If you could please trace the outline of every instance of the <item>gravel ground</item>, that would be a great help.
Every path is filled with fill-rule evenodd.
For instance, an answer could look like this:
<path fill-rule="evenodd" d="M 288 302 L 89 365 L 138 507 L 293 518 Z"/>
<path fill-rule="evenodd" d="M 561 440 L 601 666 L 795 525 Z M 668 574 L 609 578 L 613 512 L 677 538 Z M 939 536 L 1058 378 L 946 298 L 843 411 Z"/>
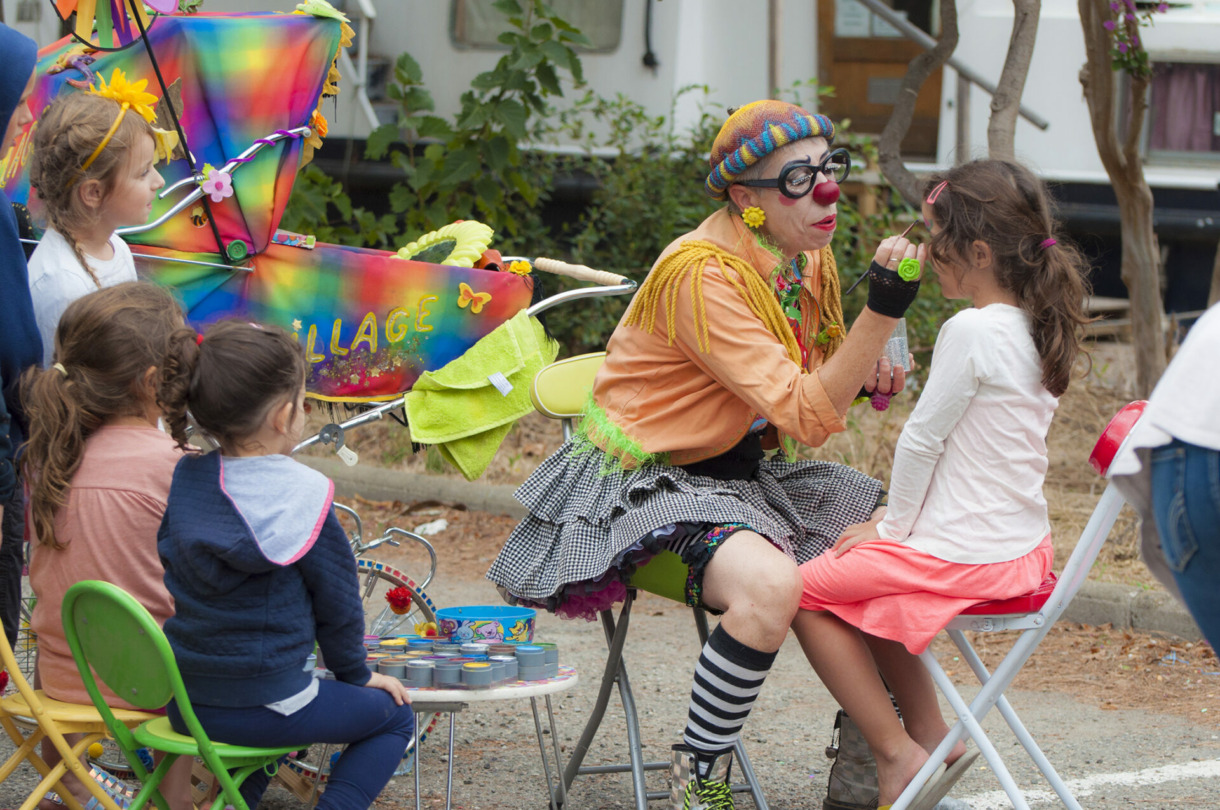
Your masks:
<path fill-rule="evenodd" d="M 1010 693 L 1010 698 L 1065 778 L 1079 780 L 1075 790 L 1087 808 L 1215 806 L 1220 789 L 1220 733 L 1208 714 L 1196 722 L 1165 712 L 1110 707 L 1099 697 L 1105 687 L 1084 682 L 1074 690 Z M 822 753 L 829 740 L 836 705 L 811 671 L 793 642 L 783 648 L 744 735 L 771 808 L 821 808 L 829 762 Z M 547 801 L 531 713 L 525 700 L 457 714 L 453 807 L 463 808 L 545 808 Z M 683 727 L 691 672 L 699 649 L 689 610 L 647 594 L 637 603 L 628 644 L 628 663 L 640 713 L 646 756 L 664 760 Z M 593 704 L 605 651 L 600 626 L 539 616 L 537 638 L 560 644 L 562 662 L 578 667 L 580 684 L 553 700 L 563 755 L 567 757 Z M 617 810 L 634 806 L 627 775 L 578 777 L 567 802 L 571 810 Z M 472 565 L 463 576 L 443 575 L 429 593 L 438 605 L 498 603 L 493 587 L 478 578 L 482 569 Z M 423 807 L 445 807 L 444 725 L 423 746 L 421 778 Z M 987 810 L 1010 806 L 987 768 L 976 765 L 953 792 L 968 808 Z M 614 698 L 586 762 L 622 761 L 626 733 Z M 1022 787 L 1042 788 L 1041 780 L 993 714 L 985 724 Z M 0 786 L 0 807 L 18 807 L 33 783 L 32 771 L 25 766 Z M 378 800 L 377 807 L 410 807 L 415 803 L 413 776 L 396 778 Z M 272 789 L 261 806 L 273 810 L 302 810 L 303 804 L 285 790 Z M 1033 806 L 1049 806 L 1053 797 L 1030 793 Z M 649 774 L 650 789 L 666 789 L 660 773 Z M 737 806 L 750 809 L 753 801 L 742 796 Z M 2 752 L 6 757 L 13 747 L 5 742 Z"/>

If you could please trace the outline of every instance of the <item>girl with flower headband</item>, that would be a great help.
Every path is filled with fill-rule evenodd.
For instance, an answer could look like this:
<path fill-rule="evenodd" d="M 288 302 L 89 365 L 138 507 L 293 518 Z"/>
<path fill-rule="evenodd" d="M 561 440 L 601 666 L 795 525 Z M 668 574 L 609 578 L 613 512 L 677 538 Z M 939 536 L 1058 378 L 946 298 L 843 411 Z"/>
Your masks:
<path fill-rule="evenodd" d="M 158 369 L 172 333 L 184 323 L 181 309 L 165 290 L 146 282 L 126 282 L 85 295 L 68 305 L 56 331 L 59 361 L 47 369 L 29 368 L 22 379 L 22 396 L 31 426 L 21 465 L 28 484 L 31 544 L 30 583 L 37 598 L 30 625 L 38 640 L 38 679 L 48 696 L 71 703 L 91 704 L 66 641 L 59 612 L 64 594 L 76 582 L 90 578 L 112 582 L 134 595 L 161 624 L 173 613 L 173 601 L 165 586 L 155 538 L 168 498 L 174 466 L 182 455 L 175 442 L 157 426 L 160 414 L 157 402 Z M 174 810 L 190 809 L 190 767 L 174 765 L 162 786 Z M 82 803 L 97 801 L 69 774 L 65 785 Z M 103 688 L 109 705 L 120 708 L 135 707 Z M 58 757 L 54 748 L 47 743 L 43 757 Z"/>
<path fill-rule="evenodd" d="M 973 604 L 1032 592 L 1051 570 L 1053 555 L 1043 483 L 1048 465 L 1046 435 L 1060 395 L 1065 391 L 1080 350 L 1088 269 L 1081 255 L 1057 236 L 1046 188 L 1028 169 L 1008 162 L 983 159 L 930 178 L 921 212 L 931 234 L 931 258 L 944 296 L 973 303 L 947 321 L 938 335 L 926 385 L 897 443 L 886 513 L 846 530 L 831 552 L 801 565 L 803 596 L 793 629 L 820 678 L 858 726 L 877 760 L 881 809 L 894 802 L 947 732 L 930 676 L 916 657 L 951 619 Z M 939 774 L 925 785 L 912 808 L 932 808 L 977 757 L 958 742 Z M 902 716 L 896 715 L 885 685 L 891 690 Z"/>
<path fill-rule="evenodd" d="M 316 742 L 349 745 L 331 772 L 317 808 L 368 808 L 387 784 L 414 734 L 414 717 L 406 689 L 398 679 L 368 670 L 364 645 L 365 620 L 353 552 L 333 508 L 333 484 L 328 478 L 291 458 L 305 425 L 305 357 L 300 343 L 280 328 L 231 320 L 212 326 L 204 337 L 187 327 L 172 335 L 161 373 L 160 400 L 168 427 L 184 449 L 188 416 L 220 446 L 213 452 L 183 457 L 176 469 L 157 543 L 176 612 L 164 626 L 197 717 L 213 741 L 260 747 L 301 746 Z M 239 787 L 247 806 L 255 809 L 271 777 L 260 769 Z M 316 645 L 334 679 L 318 679 L 304 668 Z M 172 702 L 167 715 L 176 731 L 189 734 Z"/>
<path fill-rule="evenodd" d="M 155 96 L 143 91 L 148 80 L 130 83 L 117 68 L 108 83 L 100 76 L 97 87 L 57 97 L 40 117 L 34 135 L 29 179 L 45 211 L 49 226 L 29 262 L 30 290 L 43 343 L 44 365 L 51 364 L 54 353 L 53 337 L 58 320 L 70 302 L 91 291 L 120 282 L 136 280 L 134 261 L 128 245 L 115 233 L 116 228 L 146 223 L 157 191 L 165 182 L 154 168 L 165 134 L 153 128 Z"/>
<path fill-rule="evenodd" d="M 903 388 L 904 372 L 881 359 L 886 341 L 918 289 L 920 249 L 899 236 L 883 241 L 872 267 L 868 306 L 848 331 L 839 299 L 839 279 L 830 243 L 836 227 L 836 201 L 851 163 L 845 150 L 832 150 L 833 122 L 785 102 L 766 99 L 732 112 L 713 143 L 706 191 L 726 205 L 664 250 L 610 339 L 577 437 L 545 462 L 518 493 L 531 514 L 512 534 L 487 575 L 514 599 L 591 619 L 623 596 L 630 573 L 663 549 L 678 553 L 689 568 L 686 601 L 724 614 L 698 660 L 683 744 L 674 748 L 672 806 L 732 807 L 727 785 L 730 754 L 798 607 L 800 584 L 796 564 L 829 549 L 845 527 L 873 516 L 881 495 L 881 483 L 842 465 L 792 459 L 795 442 L 816 446 L 845 427 L 845 413 L 862 388 L 888 394 Z M 909 281 L 896 272 L 903 260 L 916 268 Z M 780 448 L 784 455 L 767 458 L 764 451 Z"/>

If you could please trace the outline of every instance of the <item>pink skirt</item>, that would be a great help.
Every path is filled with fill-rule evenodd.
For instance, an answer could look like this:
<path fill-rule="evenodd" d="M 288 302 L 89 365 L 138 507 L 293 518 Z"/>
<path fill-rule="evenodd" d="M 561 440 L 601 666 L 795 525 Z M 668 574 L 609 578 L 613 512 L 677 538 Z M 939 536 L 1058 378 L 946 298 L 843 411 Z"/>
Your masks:
<path fill-rule="evenodd" d="M 926 649 L 936 634 L 965 608 L 984 601 L 1013 598 L 1035 590 L 1051 570 L 1054 558 L 1050 534 L 1031 552 L 1014 560 L 989 564 L 965 564 L 945 561 L 904 544 L 882 539 L 862 543 L 836 559 L 830 551 L 799 566 L 804 587 L 800 609 L 832 612 L 842 620 L 870 635 L 902 643 L 914 655 Z"/>

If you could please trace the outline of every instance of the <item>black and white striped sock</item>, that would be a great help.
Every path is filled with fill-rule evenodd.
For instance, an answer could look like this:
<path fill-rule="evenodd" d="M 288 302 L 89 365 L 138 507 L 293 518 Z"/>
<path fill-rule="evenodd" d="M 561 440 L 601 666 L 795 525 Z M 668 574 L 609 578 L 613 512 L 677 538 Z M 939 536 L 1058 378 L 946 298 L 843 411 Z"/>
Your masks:
<path fill-rule="evenodd" d="M 776 656 L 777 652 L 761 652 L 745 645 L 735 639 L 720 625 L 711 634 L 697 663 L 684 742 L 696 751 L 701 776 L 705 776 L 712 759 L 732 749 Z"/>

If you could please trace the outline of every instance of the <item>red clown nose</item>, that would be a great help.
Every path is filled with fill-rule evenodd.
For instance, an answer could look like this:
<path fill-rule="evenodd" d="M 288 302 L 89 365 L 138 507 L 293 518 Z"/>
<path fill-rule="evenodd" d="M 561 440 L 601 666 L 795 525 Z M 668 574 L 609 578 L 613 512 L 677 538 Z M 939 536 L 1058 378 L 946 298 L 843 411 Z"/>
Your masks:
<path fill-rule="evenodd" d="M 840 188 L 838 184 L 830 179 L 814 187 L 812 191 L 813 198 L 816 203 L 822 206 L 828 206 L 837 202 L 840 196 Z"/>

